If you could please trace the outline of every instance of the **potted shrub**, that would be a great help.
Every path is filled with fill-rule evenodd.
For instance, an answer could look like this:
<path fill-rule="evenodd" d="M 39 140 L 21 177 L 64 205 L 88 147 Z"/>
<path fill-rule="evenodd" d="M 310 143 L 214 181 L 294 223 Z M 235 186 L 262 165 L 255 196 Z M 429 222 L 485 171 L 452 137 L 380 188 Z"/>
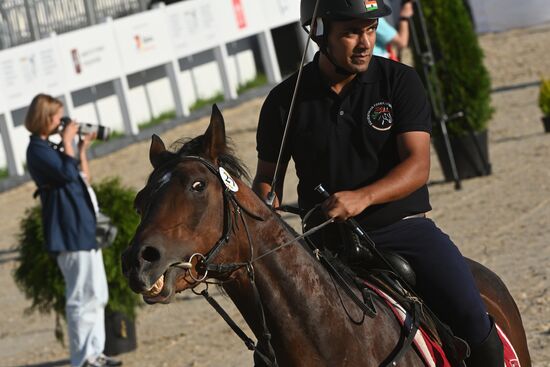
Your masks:
<path fill-rule="evenodd" d="M 544 127 L 545 132 L 550 132 L 550 79 L 543 79 L 540 85 L 539 96 L 538 100 L 539 106 L 543 114 L 542 120 Z"/>
<path fill-rule="evenodd" d="M 432 96 L 434 127 L 433 145 L 438 155 L 445 177 L 449 181 L 453 179 L 446 150 L 444 146 L 439 121 L 443 115 L 451 115 L 462 112 L 462 116 L 448 120 L 446 124 L 460 179 L 488 174 L 490 170 L 487 143 L 487 132 L 488 124 L 493 112 L 490 102 L 490 77 L 483 63 L 483 55 L 470 17 L 463 0 L 422 0 L 423 12 L 433 54 L 434 64 L 428 66 L 429 72 L 427 76 L 425 72 L 427 63 L 422 50 L 415 50 L 415 65 L 421 76 L 425 76 L 424 81 Z M 418 10 L 415 14 L 415 20 L 420 20 Z M 421 45 L 427 43 L 427 39 L 421 39 Z M 421 22 L 415 21 L 416 27 Z M 417 34 L 422 35 L 421 31 L 417 30 Z M 420 1 L 416 2 L 420 7 Z"/>
<path fill-rule="evenodd" d="M 109 291 L 109 300 L 105 311 L 106 329 L 106 354 L 114 355 L 134 349 L 136 345 L 134 320 L 137 306 L 141 303 L 139 297 L 130 290 L 122 273 L 120 261 L 122 251 L 126 248 L 140 220 L 133 209 L 134 191 L 121 186 L 118 179 L 110 178 L 94 186 L 102 212 L 109 216 L 118 230 L 117 236 L 112 245 L 102 249 Z M 65 318 L 65 290 L 63 277 L 54 259 L 44 250 L 41 211 L 40 204 L 27 210 L 21 222 L 17 248 L 20 260 L 13 274 L 16 283 L 32 303 L 28 311 L 46 313 L 55 312 L 57 322 L 56 338 L 63 343 L 63 332 L 58 320 Z"/>

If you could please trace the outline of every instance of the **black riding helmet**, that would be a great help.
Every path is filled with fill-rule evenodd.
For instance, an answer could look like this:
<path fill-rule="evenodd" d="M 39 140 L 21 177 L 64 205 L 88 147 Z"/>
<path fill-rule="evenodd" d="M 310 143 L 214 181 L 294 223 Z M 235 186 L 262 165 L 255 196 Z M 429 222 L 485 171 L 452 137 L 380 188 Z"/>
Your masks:
<path fill-rule="evenodd" d="M 301 23 L 303 28 L 307 31 L 306 27 L 315 23 L 313 19 L 315 7 L 318 1 L 318 6 L 316 16 L 317 19 L 340 21 L 355 19 L 375 19 L 389 15 L 393 10 L 381 0 L 301 0 Z M 321 52 L 326 55 L 328 59 L 334 66 L 337 73 L 344 75 L 349 75 L 353 74 L 336 63 L 328 50 L 327 43 L 328 26 L 330 22 L 323 22 L 326 24 L 318 24 L 319 29 L 317 29 L 315 34 L 312 34 L 312 40 L 317 43 Z"/>
<path fill-rule="evenodd" d="M 387 16 L 391 14 L 391 8 L 381 0 L 301 0 L 301 23 L 303 27 L 311 25 L 316 2 L 319 1 L 317 13 L 317 17 L 335 20 L 360 19 L 373 19 Z"/>

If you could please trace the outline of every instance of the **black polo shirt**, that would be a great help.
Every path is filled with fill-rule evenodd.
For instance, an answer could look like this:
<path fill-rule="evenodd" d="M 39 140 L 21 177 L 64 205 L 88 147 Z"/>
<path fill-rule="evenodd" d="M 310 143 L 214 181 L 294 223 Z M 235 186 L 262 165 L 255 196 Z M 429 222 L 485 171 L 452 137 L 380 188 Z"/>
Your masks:
<path fill-rule="evenodd" d="M 380 57 L 373 57 L 366 72 L 358 74 L 346 92 L 338 95 L 332 91 L 321 75 L 317 55 L 313 62 L 307 64 L 304 68 L 283 155 L 283 163 L 294 160 L 299 181 L 298 194 L 300 207 L 308 210 L 324 199 L 313 190 L 321 182 L 330 193 L 363 187 L 383 177 L 400 162 L 397 149 L 396 138 L 400 133 L 411 131 L 423 131 L 431 133 L 430 107 L 422 84 L 416 72 L 408 66 Z M 297 77 L 296 73 L 271 90 L 261 110 L 257 135 L 258 159 L 274 163 L 277 159 Z M 407 216 L 431 210 L 427 186 L 422 187 L 405 198 L 392 202 L 369 207 L 356 218 L 367 229 L 379 228 L 395 222 Z"/>

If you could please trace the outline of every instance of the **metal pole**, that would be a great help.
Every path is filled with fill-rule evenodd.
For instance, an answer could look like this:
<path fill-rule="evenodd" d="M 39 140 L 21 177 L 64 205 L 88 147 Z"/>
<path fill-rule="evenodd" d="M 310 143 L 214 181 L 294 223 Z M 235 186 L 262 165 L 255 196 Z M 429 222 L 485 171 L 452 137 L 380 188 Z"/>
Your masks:
<path fill-rule="evenodd" d="M 140 0 L 138 1 L 139 3 L 141 12 L 142 11 L 146 11 L 148 6 L 149 1 L 145 0 Z"/>
<path fill-rule="evenodd" d="M 276 83 L 280 82 L 282 78 L 273 40 L 272 35 L 270 29 L 265 29 L 260 33 L 258 34 L 258 38 L 261 56 L 263 65 L 266 72 L 269 83 Z"/>
<path fill-rule="evenodd" d="M 444 145 L 447 152 L 456 190 L 460 190 L 462 186 L 458 173 L 455 159 L 449 137 L 446 124 L 450 120 L 463 116 L 462 112 L 455 113 L 451 118 L 447 115 L 437 75 L 431 42 L 428 34 L 420 0 L 414 0 L 415 10 L 414 17 L 410 19 L 410 27 L 409 27 L 413 42 L 413 48 L 419 59 L 422 64 L 422 70 L 428 93 L 434 114 L 434 116 L 438 121 L 444 141 Z M 422 33 L 424 45 L 421 44 L 417 30 L 417 25 Z"/>
<path fill-rule="evenodd" d="M 31 0 L 24 0 L 24 2 L 29 28 L 31 35 L 32 39 L 36 41 L 40 39 L 40 35 L 36 13 L 34 6 L 35 6 L 34 0 L 31 5 Z"/>
<path fill-rule="evenodd" d="M 84 3 L 87 21 L 89 26 L 97 24 L 97 18 L 95 9 L 94 4 L 94 0 L 84 0 Z"/>

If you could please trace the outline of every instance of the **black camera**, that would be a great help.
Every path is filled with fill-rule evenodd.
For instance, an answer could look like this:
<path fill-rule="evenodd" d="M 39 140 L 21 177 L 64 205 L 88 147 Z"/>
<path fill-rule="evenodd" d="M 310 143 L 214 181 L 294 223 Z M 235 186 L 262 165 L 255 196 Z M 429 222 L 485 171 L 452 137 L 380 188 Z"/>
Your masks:
<path fill-rule="evenodd" d="M 93 133 L 97 133 L 96 138 L 99 140 L 108 140 L 111 134 L 111 129 L 108 127 L 102 125 L 89 123 L 82 123 L 78 122 L 80 123 L 76 123 L 78 127 L 78 131 L 79 135 L 85 135 Z M 61 129 L 64 129 L 66 125 L 70 123 L 73 120 L 69 117 L 62 117 L 61 120 Z"/>

